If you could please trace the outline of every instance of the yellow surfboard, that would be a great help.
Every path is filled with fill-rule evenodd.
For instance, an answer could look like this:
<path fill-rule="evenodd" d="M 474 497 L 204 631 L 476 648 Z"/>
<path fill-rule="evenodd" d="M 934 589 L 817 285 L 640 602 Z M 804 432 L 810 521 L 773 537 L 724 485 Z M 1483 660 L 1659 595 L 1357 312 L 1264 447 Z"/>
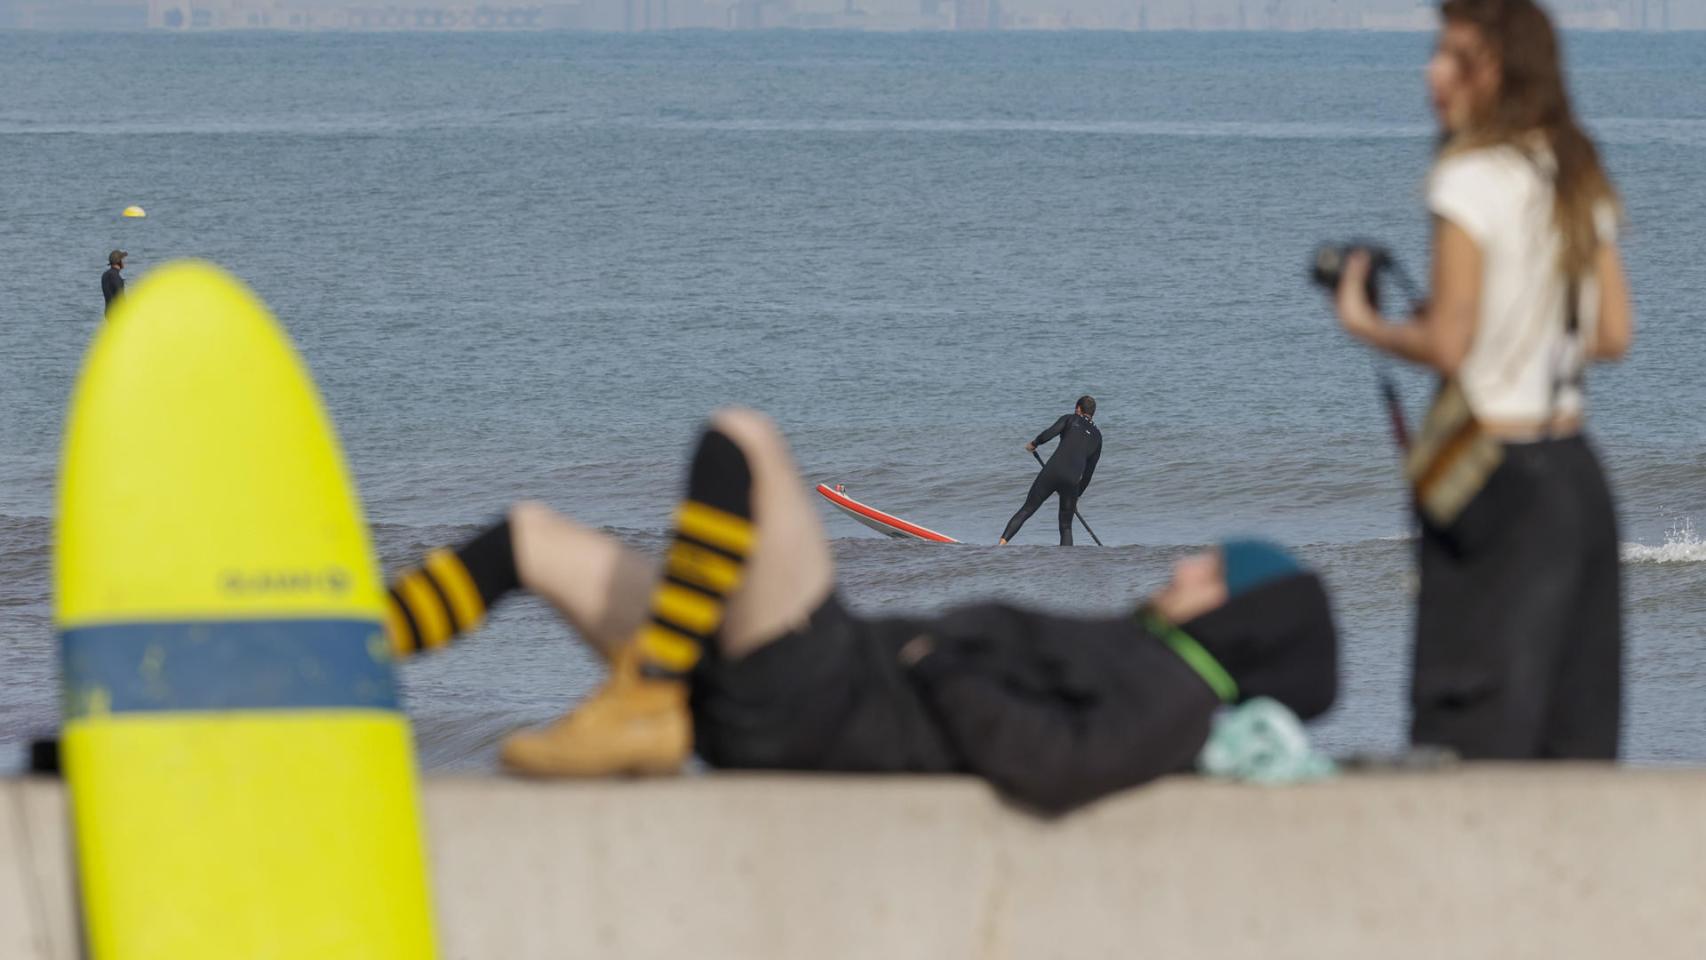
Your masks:
<path fill-rule="evenodd" d="M 175 960 L 428 958 L 434 946 L 410 732 L 397 698 L 382 622 L 383 595 L 365 525 L 335 437 L 308 372 L 262 303 L 236 279 L 206 263 L 183 262 L 153 271 L 122 298 L 91 348 L 72 401 L 62 468 L 55 556 L 56 608 L 65 686 L 64 762 L 72 800 L 88 948 L 93 957 Z"/>

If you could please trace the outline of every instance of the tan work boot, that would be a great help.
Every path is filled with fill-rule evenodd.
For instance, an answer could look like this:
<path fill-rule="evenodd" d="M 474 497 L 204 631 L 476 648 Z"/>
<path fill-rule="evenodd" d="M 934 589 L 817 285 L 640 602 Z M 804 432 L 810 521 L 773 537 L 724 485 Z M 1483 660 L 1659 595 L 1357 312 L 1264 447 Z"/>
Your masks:
<path fill-rule="evenodd" d="M 593 695 L 547 727 L 515 733 L 504 741 L 499 755 L 505 767 L 514 772 L 540 777 L 589 777 L 619 775 L 663 775 L 679 773 L 692 749 L 692 726 L 685 680 L 646 677 L 640 673 L 637 653 L 630 647 L 616 657 L 609 680 Z"/>

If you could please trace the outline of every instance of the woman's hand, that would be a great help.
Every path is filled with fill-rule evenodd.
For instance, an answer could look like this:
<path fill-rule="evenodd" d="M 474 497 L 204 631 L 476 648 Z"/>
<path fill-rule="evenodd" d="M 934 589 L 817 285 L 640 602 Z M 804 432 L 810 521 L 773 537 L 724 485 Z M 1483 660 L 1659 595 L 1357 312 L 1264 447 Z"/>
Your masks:
<path fill-rule="evenodd" d="M 1024 445 L 1027 452 L 1035 452 L 1037 448 L 1035 442 L 1028 442 Z"/>
<path fill-rule="evenodd" d="M 1431 298 L 1405 322 L 1388 322 L 1369 300 L 1366 290 L 1372 263 L 1367 251 L 1354 251 L 1346 257 L 1335 298 L 1335 306 L 1343 328 L 1356 338 L 1387 354 L 1426 366 L 1446 376 L 1454 376 L 1469 351 L 1479 319 L 1482 261 L 1476 242 L 1457 224 L 1436 216 L 1435 227 Z"/>
<path fill-rule="evenodd" d="M 1376 331 L 1385 323 L 1367 297 L 1367 285 L 1371 264 L 1369 252 L 1355 249 L 1345 260 L 1336 294 L 1336 308 L 1343 328 L 1355 338 L 1371 342 Z"/>

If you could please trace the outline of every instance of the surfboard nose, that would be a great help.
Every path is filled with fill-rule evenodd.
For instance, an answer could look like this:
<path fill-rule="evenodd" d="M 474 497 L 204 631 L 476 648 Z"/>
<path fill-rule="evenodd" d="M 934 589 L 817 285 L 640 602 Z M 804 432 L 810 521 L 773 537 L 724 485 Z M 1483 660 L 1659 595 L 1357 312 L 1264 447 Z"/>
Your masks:
<path fill-rule="evenodd" d="M 129 291 L 92 343 L 67 419 L 55 548 L 55 606 L 65 685 L 64 768 L 70 783 L 88 939 L 94 957 L 431 957 L 434 946 L 409 728 L 399 705 L 382 623 L 383 595 L 366 526 L 334 432 L 308 370 L 264 304 L 239 280 L 212 264 L 183 261 L 156 270 Z"/>
<path fill-rule="evenodd" d="M 212 264 L 185 261 L 163 267 L 140 281 L 95 338 L 73 398 L 67 429 L 59 495 L 57 618 L 63 625 L 126 618 L 168 619 L 186 612 L 216 610 L 225 615 L 380 616 L 382 594 L 367 533 L 340 450 L 306 367 L 268 310 L 242 282 Z"/>

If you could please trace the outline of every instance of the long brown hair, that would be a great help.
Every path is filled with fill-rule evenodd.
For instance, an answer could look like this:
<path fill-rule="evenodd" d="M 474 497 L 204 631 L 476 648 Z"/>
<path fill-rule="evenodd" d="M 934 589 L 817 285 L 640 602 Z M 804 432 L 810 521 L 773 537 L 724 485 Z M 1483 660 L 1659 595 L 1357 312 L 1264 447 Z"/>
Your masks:
<path fill-rule="evenodd" d="M 1441 10 L 1444 21 L 1474 26 L 1500 67 L 1500 85 L 1494 104 L 1474 118 L 1471 129 L 1452 139 L 1446 150 L 1500 144 L 1524 147 L 1537 135 L 1543 137 L 1556 163 L 1554 220 L 1562 240 L 1562 268 L 1577 276 L 1590 271 L 1599 240 L 1595 220 L 1595 208 L 1604 203 L 1617 204 L 1615 191 L 1601 164 L 1597 149 L 1575 119 L 1564 80 L 1558 38 L 1551 21 L 1534 0 L 1443 0 Z"/>

